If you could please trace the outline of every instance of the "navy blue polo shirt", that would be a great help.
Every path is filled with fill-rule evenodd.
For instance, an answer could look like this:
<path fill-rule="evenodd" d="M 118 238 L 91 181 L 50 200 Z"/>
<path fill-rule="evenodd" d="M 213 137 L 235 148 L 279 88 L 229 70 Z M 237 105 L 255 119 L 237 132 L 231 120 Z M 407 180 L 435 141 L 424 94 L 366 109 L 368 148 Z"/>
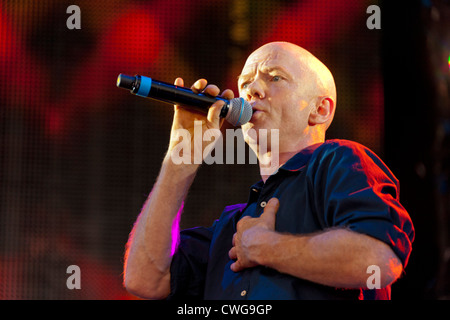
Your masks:
<path fill-rule="evenodd" d="M 399 201 L 399 184 L 397 179 L 376 154 L 360 144 L 344 140 L 329 140 L 324 143 L 313 145 L 304 149 L 293 157 L 264 182 L 260 181 L 251 187 L 247 203 L 226 207 L 218 220 L 209 228 L 200 227 L 181 231 L 179 247 L 173 257 L 171 268 L 171 293 L 168 299 L 281 299 L 285 300 L 298 299 L 390 299 L 390 287 L 376 290 L 344 289 L 329 287 L 285 274 L 264 266 L 258 266 L 233 273 L 229 266 L 234 262 L 228 256 L 238 219 L 246 215 L 256 217 L 260 216 L 266 203 L 273 197 L 278 198 L 280 203 L 276 218 L 275 231 L 296 234 L 307 234 L 321 231 L 336 227 L 342 227 L 371 236 L 388 244 L 397 255 L 405 268 L 408 261 L 414 236 L 414 227 L 408 214 Z"/>

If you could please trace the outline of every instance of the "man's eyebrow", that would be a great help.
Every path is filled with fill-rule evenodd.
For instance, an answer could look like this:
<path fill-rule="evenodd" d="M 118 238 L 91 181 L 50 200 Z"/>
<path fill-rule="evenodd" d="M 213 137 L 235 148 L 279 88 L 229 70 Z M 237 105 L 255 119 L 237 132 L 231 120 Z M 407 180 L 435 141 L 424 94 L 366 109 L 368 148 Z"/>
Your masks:
<path fill-rule="evenodd" d="M 290 73 L 283 67 L 279 66 L 264 66 L 260 69 L 264 72 L 270 73 L 275 71 L 279 71 L 280 72 L 287 77 L 290 77 Z M 241 81 L 242 81 L 252 76 L 249 73 L 245 73 L 238 76 L 237 77 L 238 82 Z"/>
<path fill-rule="evenodd" d="M 270 73 L 274 71 L 278 71 L 282 73 L 286 76 L 290 76 L 290 73 L 284 67 L 280 66 L 263 66 L 261 69 L 266 72 Z"/>
<path fill-rule="evenodd" d="M 237 80 L 238 82 L 243 80 L 249 77 L 249 74 L 239 74 L 241 75 L 237 76 Z"/>

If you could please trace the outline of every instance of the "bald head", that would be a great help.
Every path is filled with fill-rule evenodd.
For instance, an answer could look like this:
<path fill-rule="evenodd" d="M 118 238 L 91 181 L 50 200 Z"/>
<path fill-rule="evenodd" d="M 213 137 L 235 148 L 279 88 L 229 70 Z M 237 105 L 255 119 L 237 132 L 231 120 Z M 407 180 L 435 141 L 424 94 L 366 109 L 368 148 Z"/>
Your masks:
<path fill-rule="evenodd" d="M 279 41 L 268 43 L 255 50 L 248 58 L 243 70 L 244 75 L 246 68 L 251 68 L 256 63 L 261 63 L 262 59 L 270 60 L 283 59 L 291 62 L 289 66 L 290 72 L 297 77 L 294 81 L 299 81 L 301 84 L 300 88 L 304 96 L 308 96 L 312 99 L 316 98 L 327 97 L 333 101 L 333 105 L 332 114 L 326 122 L 326 130 L 331 123 L 333 118 L 337 99 L 336 88 L 333 76 L 329 69 L 318 59 L 308 51 L 301 47 L 292 43 Z"/>
<path fill-rule="evenodd" d="M 290 55 L 290 58 L 298 62 L 298 66 L 305 75 L 310 78 L 313 84 L 321 94 L 327 94 L 336 99 L 336 89 L 333 76 L 328 68 L 310 52 L 299 46 L 288 42 L 271 42 L 262 46 L 253 52 L 249 57 L 247 61 L 251 61 L 253 56 L 261 53 L 270 51 L 274 54 L 285 54 Z"/>

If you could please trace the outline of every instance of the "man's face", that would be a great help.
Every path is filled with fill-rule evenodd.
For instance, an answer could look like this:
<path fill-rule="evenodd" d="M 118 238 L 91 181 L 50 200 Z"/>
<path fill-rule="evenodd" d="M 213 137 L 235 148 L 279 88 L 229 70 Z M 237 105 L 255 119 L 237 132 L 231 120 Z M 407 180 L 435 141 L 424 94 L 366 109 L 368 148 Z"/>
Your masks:
<path fill-rule="evenodd" d="M 255 137 L 249 133 L 249 129 L 253 129 L 257 132 L 261 129 L 279 129 L 280 144 L 286 141 L 290 144 L 301 138 L 308 125 L 310 110 L 310 102 L 313 97 L 312 83 L 308 79 L 308 75 L 299 55 L 284 46 L 272 44 L 264 46 L 254 52 L 247 60 L 238 81 L 239 92 L 240 96 L 249 101 L 253 108 L 253 115 L 250 121 L 242 127 L 245 140 L 255 142 Z"/>

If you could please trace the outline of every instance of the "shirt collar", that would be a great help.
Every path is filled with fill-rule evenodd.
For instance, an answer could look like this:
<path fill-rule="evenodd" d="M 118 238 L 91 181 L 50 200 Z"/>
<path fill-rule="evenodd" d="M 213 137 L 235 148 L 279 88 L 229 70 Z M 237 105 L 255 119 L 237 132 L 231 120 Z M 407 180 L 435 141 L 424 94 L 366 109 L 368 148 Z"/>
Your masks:
<path fill-rule="evenodd" d="M 284 170 L 293 172 L 301 170 L 307 163 L 316 149 L 324 143 L 318 143 L 309 146 L 303 149 L 298 153 L 288 160 L 285 164 L 280 167 L 281 170 Z"/>
<path fill-rule="evenodd" d="M 296 172 L 304 168 L 307 163 L 311 157 L 314 151 L 324 143 L 318 143 L 309 146 L 303 149 L 298 153 L 288 160 L 280 169 L 290 172 Z M 264 182 L 261 180 L 256 183 L 252 185 L 250 189 L 250 193 L 248 203 L 254 202 L 258 197 L 260 192 L 264 185 Z"/>

